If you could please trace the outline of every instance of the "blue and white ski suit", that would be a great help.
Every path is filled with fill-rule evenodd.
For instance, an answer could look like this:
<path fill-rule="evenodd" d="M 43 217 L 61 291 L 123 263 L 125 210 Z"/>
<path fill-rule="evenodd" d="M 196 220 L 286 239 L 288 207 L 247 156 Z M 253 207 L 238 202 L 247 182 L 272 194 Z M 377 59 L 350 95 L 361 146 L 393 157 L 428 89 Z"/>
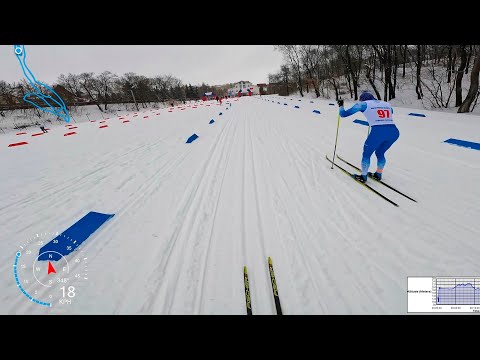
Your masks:
<path fill-rule="evenodd" d="M 386 162 L 385 153 L 399 137 L 399 131 L 393 121 L 393 109 L 390 103 L 379 100 L 369 100 L 357 103 L 351 108 L 346 111 L 342 105 L 339 110 L 341 117 L 346 117 L 354 114 L 358 112 L 362 112 L 368 121 L 371 130 L 364 144 L 361 165 L 362 163 L 362 175 L 366 176 L 370 165 L 370 158 L 374 151 L 377 158 L 377 172 L 382 173 Z"/>

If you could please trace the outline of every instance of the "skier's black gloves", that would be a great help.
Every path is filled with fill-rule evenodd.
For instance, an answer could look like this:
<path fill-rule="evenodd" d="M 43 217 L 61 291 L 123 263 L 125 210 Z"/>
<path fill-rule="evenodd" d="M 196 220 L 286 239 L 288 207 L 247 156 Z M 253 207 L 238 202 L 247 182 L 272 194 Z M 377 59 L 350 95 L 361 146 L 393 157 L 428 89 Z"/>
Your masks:
<path fill-rule="evenodd" d="M 344 100 L 343 99 L 339 99 L 337 102 L 338 106 L 340 107 L 344 105 Z"/>

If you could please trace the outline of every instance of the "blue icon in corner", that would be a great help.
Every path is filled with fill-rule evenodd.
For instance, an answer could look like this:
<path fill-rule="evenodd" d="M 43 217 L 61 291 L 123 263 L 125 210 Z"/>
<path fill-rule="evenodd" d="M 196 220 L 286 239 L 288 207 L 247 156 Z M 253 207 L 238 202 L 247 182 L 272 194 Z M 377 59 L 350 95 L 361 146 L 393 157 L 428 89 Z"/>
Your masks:
<path fill-rule="evenodd" d="M 34 90 L 33 92 L 29 92 L 24 95 L 23 100 L 28 103 L 31 104 L 41 110 L 52 114 L 61 118 L 68 123 L 70 122 L 70 116 L 65 104 L 61 97 L 49 86 L 37 80 L 32 72 L 28 67 L 26 63 L 26 51 L 24 45 L 14 45 L 14 52 L 22 68 L 22 70 L 26 78 Z"/>

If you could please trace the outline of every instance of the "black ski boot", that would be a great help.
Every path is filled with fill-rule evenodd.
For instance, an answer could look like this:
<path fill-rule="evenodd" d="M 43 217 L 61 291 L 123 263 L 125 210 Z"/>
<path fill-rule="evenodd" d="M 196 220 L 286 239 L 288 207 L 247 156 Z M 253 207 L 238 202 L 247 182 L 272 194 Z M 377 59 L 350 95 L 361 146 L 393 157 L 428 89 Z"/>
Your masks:
<path fill-rule="evenodd" d="M 355 180 L 359 181 L 363 183 L 365 183 L 367 180 L 367 176 L 354 174 L 353 176 Z"/>
<path fill-rule="evenodd" d="M 381 181 L 382 177 L 382 173 L 376 172 L 374 173 L 370 173 L 370 176 L 374 179 L 378 181 Z"/>

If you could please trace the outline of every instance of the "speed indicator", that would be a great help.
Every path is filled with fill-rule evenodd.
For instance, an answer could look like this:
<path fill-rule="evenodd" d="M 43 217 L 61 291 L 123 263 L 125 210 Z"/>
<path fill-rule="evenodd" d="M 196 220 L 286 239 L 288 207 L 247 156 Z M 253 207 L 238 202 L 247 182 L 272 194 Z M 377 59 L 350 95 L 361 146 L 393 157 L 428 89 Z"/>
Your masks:
<path fill-rule="evenodd" d="M 73 304 L 78 297 L 79 285 L 88 280 L 87 256 L 78 246 L 76 241 L 62 234 L 43 233 L 38 234 L 21 245 L 15 256 L 13 268 L 16 285 L 24 296 L 33 303 L 44 307 L 65 306 Z"/>

